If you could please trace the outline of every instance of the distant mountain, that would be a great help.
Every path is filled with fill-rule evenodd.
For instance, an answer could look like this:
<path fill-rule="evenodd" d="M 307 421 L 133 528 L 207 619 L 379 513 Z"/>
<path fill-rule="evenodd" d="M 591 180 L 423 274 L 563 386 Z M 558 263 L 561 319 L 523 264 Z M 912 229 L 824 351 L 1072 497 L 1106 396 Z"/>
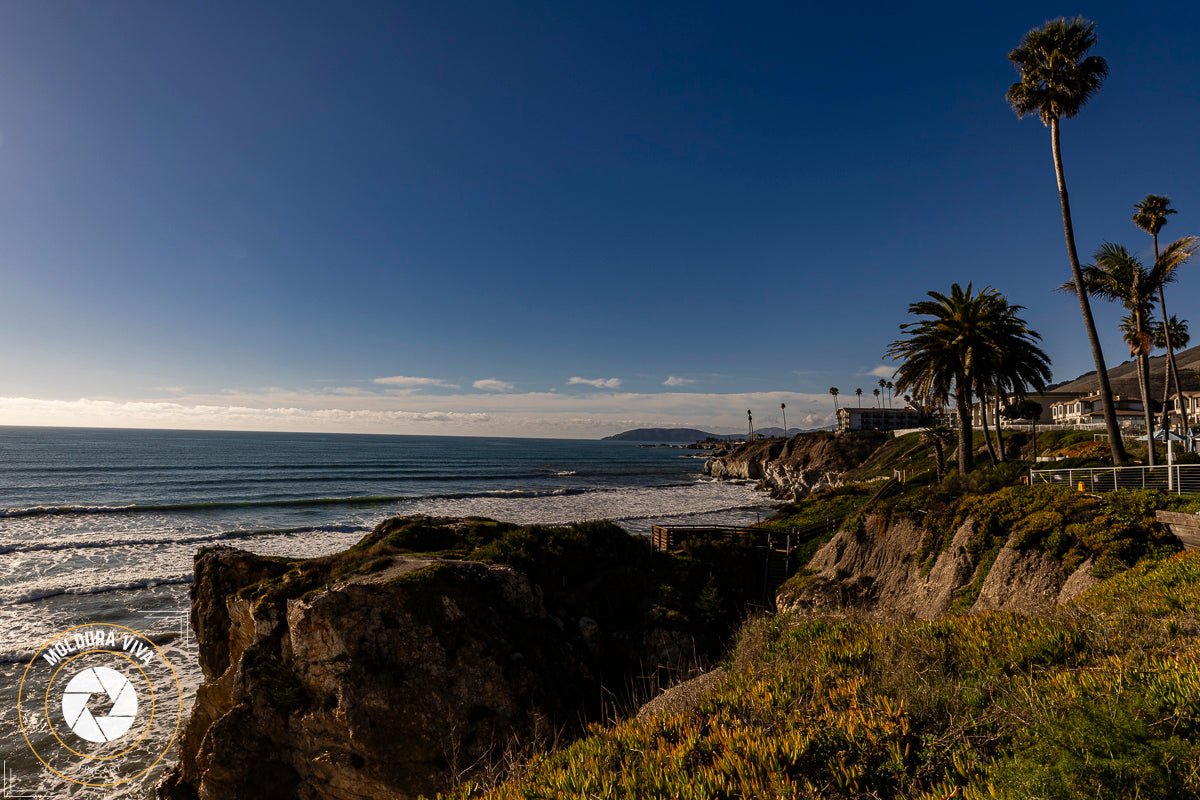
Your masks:
<path fill-rule="evenodd" d="M 603 440 L 687 443 L 702 441 L 709 438 L 725 440 L 731 440 L 745 438 L 737 435 L 723 435 L 710 433 L 696 429 L 676 428 L 643 428 L 623 432 L 615 435 L 603 437 Z"/>

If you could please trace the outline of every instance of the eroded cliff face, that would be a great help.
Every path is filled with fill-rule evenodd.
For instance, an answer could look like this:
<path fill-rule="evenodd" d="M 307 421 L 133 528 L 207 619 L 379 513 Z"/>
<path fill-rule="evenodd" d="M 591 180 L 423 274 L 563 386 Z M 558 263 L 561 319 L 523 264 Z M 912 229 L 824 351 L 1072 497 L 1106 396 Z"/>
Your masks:
<path fill-rule="evenodd" d="M 841 485 L 842 473 L 863 464 L 886 439 L 886 434 L 871 432 L 837 433 L 817 432 L 796 435 L 787 440 L 777 439 L 749 442 L 738 447 L 730 454 L 707 459 L 702 474 L 717 478 L 761 481 L 773 492 L 782 496 L 800 498 L 818 489 Z"/>
<path fill-rule="evenodd" d="M 744 592 L 699 557 L 680 559 L 652 551 L 647 542 L 605 522 L 558 528 L 525 528 L 489 520 L 412 517 L 387 520 L 350 550 L 315 560 L 266 558 L 223 546 L 198 553 L 192 590 L 192 620 L 205 679 L 180 741 L 180 762 L 161 782 L 158 797 L 173 800 L 358 800 L 434 796 L 461 780 L 482 777 L 509 752 L 528 752 L 540 742 L 578 732 L 607 699 L 662 671 L 685 672 L 695 657 L 715 658 L 728 621 L 705 593 L 718 584 L 733 619 L 740 618 Z M 735 542 L 711 555 L 739 565 Z"/>
<path fill-rule="evenodd" d="M 379 571 L 276 605 L 252 592 L 228 593 L 232 576 L 258 577 L 264 573 L 263 558 L 223 547 L 207 551 L 197 560 L 195 616 L 205 679 L 182 739 L 180 764 L 163 785 L 161 797 L 213 800 L 236 798 L 407 798 L 445 790 L 453 776 L 520 738 L 534 738 L 537 726 L 568 717 L 578 709 L 580 691 L 593 683 L 585 653 L 545 610 L 539 593 L 524 576 L 508 567 L 424 558 L 398 558 Z"/>
<path fill-rule="evenodd" d="M 877 517 L 869 517 L 861 531 L 842 531 L 817 552 L 809 564 L 810 575 L 784 586 L 776 603 L 781 611 L 859 611 L 891 617 L 932 619 L 948 612 L 959 600 L 970 601 L 969 611 L 1006 610 L 1033 613 L 1064 603 L 1099 582 L 1091 573 L 1091 559 L 1069 572 L 1058 559 L 1035 549 L 1020 550 L 1006 543 L 993 560 L 983 557 L 973 545 L 976 535 L 973 519 L 966 520 L 956 531 L 949 546 L 939 553 L 926 571 L 917 558 L 925 532 L 910 520 L 900 520 L 888 525 Z"/>

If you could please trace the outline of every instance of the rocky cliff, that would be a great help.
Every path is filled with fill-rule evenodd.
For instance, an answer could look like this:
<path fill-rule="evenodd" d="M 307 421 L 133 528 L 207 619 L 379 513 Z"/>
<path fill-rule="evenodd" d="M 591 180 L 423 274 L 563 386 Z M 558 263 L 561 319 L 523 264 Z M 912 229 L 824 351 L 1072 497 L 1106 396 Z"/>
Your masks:
<path fill-rule="evenodd" d="M 1100 581 L 1092 575 L 1093 559 L 1088 559 L 1074 569 L 1067 569 L 1061 560 L 1038 549 L 1020 549 L 1014 535 L 995 553 L 980 548 L 974 520 L 968 519 L 957 528 L 948 547 L 922 561 L 920 555 L 926 532 L 907 518 L 888 524 L 882 517 L 872 516 L 857 530 L 842 530 L 811 559 L 807 574 L 782 588 L 777 604 L 781 611 L 860 611 L 888 617 L 933 619 L 950 611 L 1008 610 L 1032 613 L 1064 603 Z"/>
<path fill-rule="evenodd" d="M 761 481 L 777 495 L 800 498 L 817 489 L 840 484 L 842 473 L 863 464 L 887 438 L 887 434 L 875 432 L 850 432 L 844 433 L 812 432 L 797 435 L 787 439 L 760 440 L 743 444 L 727 455 L 710 458 L 704 465 L 703 474 L 720 479 L 737 479 Z"/>
<path fill-rule="evenodd" d="M 198 553 L 192 590 L 192 620 L 205 679 L 181 739 L 180 761 L 159 786 L 159 797 L 178 800 L 411 798 L 443 791 L 541 739 L 571 732 L 597 713 L 605 684 L 619 691 L 663 664 L 681 665 L 706 648 L 706 630 L 727 626 L 712 602 L 720 585 L 729 601 L 737 592 L 688 560 L 680 565 L 614 525 L 593 523 L 561 529 L 525 529 L 484 520 L 450 520 L 415 517 L 387 521 L 350 551 L 321 559 L 295 560 L 262 557 L 223 546 Z"/>

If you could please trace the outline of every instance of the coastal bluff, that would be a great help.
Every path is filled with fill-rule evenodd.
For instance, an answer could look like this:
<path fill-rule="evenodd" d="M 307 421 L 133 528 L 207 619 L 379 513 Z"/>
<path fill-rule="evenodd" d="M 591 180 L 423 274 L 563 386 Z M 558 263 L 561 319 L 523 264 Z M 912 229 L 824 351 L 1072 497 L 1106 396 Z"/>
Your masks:
<path fill-rule="evenodd" d="M 463 780 L 495 777 L 507 758 L 576 735 L 622 692 L 659 670 L 685 676 L 694 658 L 713 658 L 725 645 L 756 586 L 751 580 L 741 592 L 731 581 L 749 570 L 732 551 L 713 553 L 709 565 L 653 552 L 647 541 L 608 523 L 582 523 L 561 528 L 525 527 L 485 520 L 418 517 L 388 519 L 350 550 L 317 559 L 268 558 L 225 546 L 204 549 L 196 555 L 190 608 L 204 679 L 181 737 L 179 763 L 161 779 L 156 795 L 164 800 L 413 798 L 447 791 Z M 711 564 L 730 565 L 716 580 Z M 725 607 L 713 604 L 718 589 Z"/>
<path fill-rule="evenodd" d="M 719 479 L 735 479 L 759 481 L 775 495 L 801 498 L 815 490 L 840 484 L 842 473 L 860 466 L 888 440 L 888 433 L 866 431 L 849 433 L 807 432 L 784 439 L 780 438 L 751 441 L 738 446 L 730 454 L 709 458 L 704 465 L 702 474 Z"/>
<path fill-rule="evenodd" d="M 804 574 L 782 587 L 776 600 L 779 613 L 866 613 L 885 619 L 935 619 L 951 612 L 1013 611 L 1023 613 L 1042 613 L 1067 602 L 1101 581 L 1094 573 L 1095 559 L 1091 557 L 1073 566 L 1039 549 L 1020 547 L 1020 533 L 1005 533 L 1002 545 L 989 553 L 980 546 L 981 535 L 974 519 L 968 518 L 956 529 L 946 549 L 922 562 L 920 546 L 929 533 L 908 519 L 888 521 L 877 515 L 868 516 L 860 530 L 841 530 L 813 556 Z"/>

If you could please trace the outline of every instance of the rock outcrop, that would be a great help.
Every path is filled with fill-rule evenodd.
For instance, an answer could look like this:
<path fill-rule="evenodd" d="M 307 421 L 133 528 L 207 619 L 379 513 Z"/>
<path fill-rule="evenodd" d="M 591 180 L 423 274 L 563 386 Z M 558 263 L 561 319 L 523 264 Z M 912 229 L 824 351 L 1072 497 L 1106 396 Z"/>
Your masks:
<path fill-rule="evenodd" d="M 783 439 L 760 440 L 740 445 L 727 455 L 710 458 L 704 465 L 703 474 L 716 478 L 760 481 L 776 495 L 799 498 L 817 489 L 840 485 L 843 472 L 862 465 L 887 438 L 886 434 L 875 432 L 810 432 Z"/>
<path fill-rule="evenodd" d="M 204 679 L 180 742 L 180 760 L 159 785 L 159 797 L 171 800 L 359 800 L 432 796 L 500 764 L 506 754 L 530 750 L 538 741 L 575 733 L 601 712 L 606 685 L 621 693 L 658 668 L 685 675 L 692 658 L 712 658 L 723 639 L 713 632 L 741 616 L 736 586 L 720 579 L 731 621 L 699 597 L 716 586 L 701 557 L 676 560 L 609 523 L 585 523 L 565 528 L 525 528 L 479 519 L 454 520 L 413 517 L 386 521 L 348 552 L 303 561 L 264 557 L 227 547 L 206 548 L 196 556 L 191 613 Z"/>
<path fill-rule="evenodd" d="M 950 544 L 925 569 L 917 557 L 925 532 L 910 520 L 903 519 L 887 524 L 878 517 L 869 517 L 860 531 L 841 531 L 817 552 L 809 564 L 809 575 L 784 586 L 776 603 L 781 611 L 814 611 L 851 610 L 889 617 L 932 619 L 948 612 L 954 605 L 969 611 L 998 610 L 1037 612 L 1066 602 L 1099 581 L 1091 575 L 1092 560 L 1087 560 L 1073 572 L 1066 569 L 1060 560 L 1036 549 L 1017 549 L 1010 543 L 1003 546 L 993 560 L 982 558 L 972 546 L 976 533 L 973 520 L 967 519 L 955 532 Z M 971 597 L 972 586 L 978 586 L 975 598 Z"/>
<path fill-rule="evenodd" d="M 163 792 L 171 798 L 320 798 L 328 800 L 415 796 L 445 790 L 457 772 L 500 752 L 517 738 L 533 738 L 545 721 L 569 719 L 579 708 L 581 691 L 594 683 L 585 654 L 546 612 L 539 592 L 523 575 L 505 566 L 422 558 L 398 558 L 379 571 L 278 605 L 256 592 L 223 595 L 212 589 L 232 575 L 255 575 L 263 560 L 235 549 L 209 549 L 197 561 L 198 602 L 194 605 L 205 679 L 182 739 L 180 763 Z"/>

